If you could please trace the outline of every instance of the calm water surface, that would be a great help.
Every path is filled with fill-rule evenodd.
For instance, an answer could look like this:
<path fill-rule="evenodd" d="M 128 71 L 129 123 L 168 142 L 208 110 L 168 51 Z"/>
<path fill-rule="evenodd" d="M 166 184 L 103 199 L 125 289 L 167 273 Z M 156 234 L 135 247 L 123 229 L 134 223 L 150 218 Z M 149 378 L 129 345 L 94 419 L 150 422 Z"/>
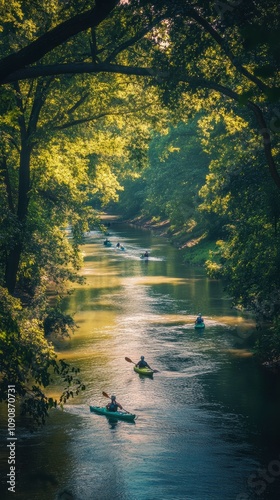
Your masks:
<path fill-rule="evenodd" d="M 188 268 L 182 264 L 180 252 L 148 231 L 126 225 L 112 224 L 110 229 L 113 248 L 104 248 L 104 237 L 98 232 L 88 233 L 83 250 L 85 284 L 77 287 L 65 302 L 65 308 L 73 314 L 79 327 L 73 338 L 57 344 L 62 358 L 81 368 L 81 376 L 88 389 L 65 406 L 65 411 L 53 411 L 46 427 L 32 435 L 22 429 L 19 420 L 17 432 L 16 494 L 6 495 L 7 452 L 5 446 L 6 427 L 3 422 L 1 434 L 3 444 L 0 459 L 2 498 L 25 500 L 192 500 L 242 500 L 255 499 L 278 500 L 280 489 L 280 427 L 279 381 L 258 367 L 250 355 L 254 329 L 252 319 L 233 310 L 220 282 L 208 279 L 202 269 Z M 101 392 L 114 393 L 125 408 L 139 416 L 135 423 L 115 422 L 89 412 L 89 404 L 103 405 L 107 403 Z M 151 366 L 159 370 L 152 380 L 133 373 L 133 365 L 125 361 L 125 355 L 136 361 L 143 354 Z M 203 333 L 194 330 L 194 320 L 198 312 L 203 312 L 207 326 Z M 139 255 L 147 249 L 152 253 L 148 262 L 140 260 Z M 126 247 L 125 253 L 114 248 L 118 240 Z M 59 394 L 59 387 L 53 385 L 52 394 Z M 5 417 L 2 406 L 1 416 Z"/>

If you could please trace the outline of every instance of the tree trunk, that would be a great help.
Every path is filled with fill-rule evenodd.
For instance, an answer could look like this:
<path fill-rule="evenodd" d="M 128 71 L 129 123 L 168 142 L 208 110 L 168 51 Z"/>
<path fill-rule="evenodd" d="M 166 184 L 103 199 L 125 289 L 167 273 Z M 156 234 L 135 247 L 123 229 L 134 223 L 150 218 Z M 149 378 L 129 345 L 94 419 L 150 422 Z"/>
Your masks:
<path fill-rule="evenodd" d="M 23 243 L 28 207 L 30 183 L 30 167 L 31 147 L 23 144 L 20 156 L 19 181 L 18 203 L 17 212 L 17 217 L 19 224 L 19 237 L 7 255 L 5 273 L 5 285 L 10 293 L 14 294 L 20 262 L 20 260 L 23 248 Z"/>
<path fill-rule="evenodd" d="M 9 293 L 13 295 L 15 290 L 16 284 L 17 273 L 19 268 L 20 259 L 22 251 L 22 242 L 18 242 L 14 247 L 7 256 L 5 274 L 5 285 L 9 292 Z"/>

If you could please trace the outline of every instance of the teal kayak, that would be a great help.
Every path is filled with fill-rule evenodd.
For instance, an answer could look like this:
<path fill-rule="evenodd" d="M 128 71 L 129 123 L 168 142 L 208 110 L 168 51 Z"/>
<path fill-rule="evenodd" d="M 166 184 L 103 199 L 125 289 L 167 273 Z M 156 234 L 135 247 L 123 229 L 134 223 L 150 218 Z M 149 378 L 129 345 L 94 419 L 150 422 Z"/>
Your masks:
<path fill-rule="evenodd" d="M 197 329 L 201 329 L 205 328 L 205 323 L 203 322 L 201 323 L 195 323 L 194 328 Z"/>
<path fill-rule="evenodd" d="M 114 412 L 108 411 L 106 407 L 90 406 L 90 411 L 101 415 L 105 415 L 107 417 L 129 421 L 134 421 L 136 417 L 136 415 L 135 414 L 127 413 L 119 411 Z"/>
<path fill-rule="evenodd" d="M 137 368 L 139 367 L 134 366 L 134 371 L 139 374 L 147 376 L 153 376 L 154 371 L 151 369 L 146 367 L 142 368 Z"/>

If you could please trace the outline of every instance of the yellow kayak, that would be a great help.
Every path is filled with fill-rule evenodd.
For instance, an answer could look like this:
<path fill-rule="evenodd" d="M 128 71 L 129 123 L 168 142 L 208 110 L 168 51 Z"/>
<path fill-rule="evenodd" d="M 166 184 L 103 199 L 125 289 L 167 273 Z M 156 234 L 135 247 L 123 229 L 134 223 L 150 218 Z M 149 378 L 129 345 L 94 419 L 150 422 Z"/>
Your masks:
<path fill-rule="evenodd" d="M 155 371 L 151 369 L 146 367 L 141 368 L 134 366 L 134 371 L 139 374 L 147 376 L 153 376 L 154 372 Z"/>

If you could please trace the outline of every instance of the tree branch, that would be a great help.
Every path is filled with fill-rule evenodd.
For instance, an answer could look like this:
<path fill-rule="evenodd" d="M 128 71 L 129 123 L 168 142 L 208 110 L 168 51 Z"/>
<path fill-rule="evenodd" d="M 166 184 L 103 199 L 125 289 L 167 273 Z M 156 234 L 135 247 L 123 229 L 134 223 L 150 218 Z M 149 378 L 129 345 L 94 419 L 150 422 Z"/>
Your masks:
<path fill-rule="evenodd" d="M 38 122 L 41 110 L 45 102 L 47 96 L 46 91 L 50 85 L 52 80 L 51 78 L 43 80 L 38 80 L 36 85 L 33 103 L 32 109 L 30 113 L 29 121 L 27 130 L 27 134 L 29 138 L 36 132 Z"/>
<path fill-rule="evenodd" d="M 141 39 L 154 27 L 158 24 L 164 19 L 166 19 L 166 15 L 163 15 L 156 18 L 156 19 L 141 30 L 137 32 L 137 34 L 121 44 L 103 61 L 106 63 L 110 63 L 118 54 L 126 49 Z"/>
<path fill-rule="evenodd" d="M 273 157 L 271 143 L 271 137 L 270 132 L 261 109 L 255 104 L 248 100 L 247 107 L 252 110 L 256 118 L 257 122 L 259 126 L 259 131 L 262 135 L 263 143 L 265 154 L 269 168 L 269 170 L 273 180 L 280 190 L 280 177 L 275 164 Z"/>
<path fill-rule="evenodd" d="M 106 63 L 94 64 L 96 63 L 86 63 L 82 62 L 80 63 L 71 63 L 47 65 L 35 65 L 37 66 L 22 69 L 15 72 L 5 79 L 4 83 L 9 83 L 28 79 L 37 78 L 40 76 L 48 76 L 52 75 L 94 73 L 97 74 L 102 72 L 119 73 L 130 75 L 149 76 L 155 76 L 159 73 L 151 68 L 147 68 L 132 66 L 131 67 Z M 166 76 L 169 73 L 165 72 Z"/>
<path fill-rule="evenodd" d="M 130 66 L 130 67 L 121 65 L 105 63 L 98 64 L 86 63 L 72 63 L 70 64 L 58 65 L 38 66 L 24 69 L 13 74 L 6 80 L 13 81 L 20 79 L 34 78 L 39 76 L 63 74 L 96 73 L 95 74 L 103 72 L 149 77 L 161 82 L 169 79 L 173 75 L 167 71 L 158 71 L 153 68 L 149 68 Z M 268 165 L 272 178 L 280 190 L 280 177 L 275 164 L 272 153 L 271 144 L 270 133 L 261 110 L 257 105 L 248 100 L 247 106 L 254 114 L 260 127 L 259 131 L 262 136 L 264 149 Z M 218 91 L 220 93 L 229 97 L 239 103 L 241 96 L 237 93 L 226 87 L 217 83 L 201 78 L 190 77 L 181 72 L 181 75 L 176 75 L 177 81 L 186 83 L 193 88 L 206 88 Z"/>
<path fill-rule="evenodd" d="M 91 93 L 87 92 L 82 96 L 78 100 L 67 112 L 67 114 L 71 114 L 72 113 L 79 107 L 83 104 L 90 95 L 90 94 Z"/>
<path fill-rule="evenodd" d="M 149 107 L 150 107 L 150 103 L 145 105 L 141 106 L 130 111 L 121 112 L 119 111 L 108 111 L 89 117 L 70 121 L 63 124 L 59 125 L 53 127 L 54 130 L 63 130 L 80 124 L 87 123 L 97 120 L 106 116 L 112 116 L 117 115 L 117 116 L 121 115 L 122 116 L 130 114 L 134 114 L 141 110 L 145 109 Z"/>
<path fill-rule="evenodd" d="M 95 4 L 94 8 L 73 17 L 57 26 L 27 46 L 17 52 L 10 55 L 0 61 L 0 83 L 5 81 L 10 74 L 38 61 L 45 55 L 75 35 L 92 27 L 97 26 L 108 16 L 119 2 L 119 0 L 95 0 Z"/>
<path fill-rule="evenodd" d="M 266 92 L 271 88 L 268 86 L 258 78 L 247 70 L 237 59 L 234 55 L 229 47 L 227 42 L 222 37 L 211 25 L 205 18 L 201 17 L 195 9 L 188 7 L 187 12 L 189 13 L 189 17 L 193 19 L 209 33 L 213 39 L 217 42 L 236 69 L 244 76 L 258 86 L 261 91 Z"/>
<path fill-rule="evenodd" d="M 259 106 L 251 101 L 247 101 L 247 105 L 248 109 L 254 113 L 258 126 L 258 130 L 262 137 L 263 145 L 266 158 L 270 174 L 276 186 L 280 189 L 280 177 L 273 157 L 271 143 L 271 136 L 270 131 L 267 125 L 262 111 Z M 214 82 L 210 82 L 206 80 L 199 80 L 199 78 L 196 82 L 196 87 L 199 86 L 203 88 L 207 88 L 218 91 L 220 93 L 229 97 L 237 102 L 241 101 L 240 100 L 240 95 L 228 88 L 218 84 Z M 186 81 L 186 83 L 190 83 L 193 85 L 195 79 L 189 80 L 190 79 L 185 80 L 181 79 L 181 81 Z"/>

